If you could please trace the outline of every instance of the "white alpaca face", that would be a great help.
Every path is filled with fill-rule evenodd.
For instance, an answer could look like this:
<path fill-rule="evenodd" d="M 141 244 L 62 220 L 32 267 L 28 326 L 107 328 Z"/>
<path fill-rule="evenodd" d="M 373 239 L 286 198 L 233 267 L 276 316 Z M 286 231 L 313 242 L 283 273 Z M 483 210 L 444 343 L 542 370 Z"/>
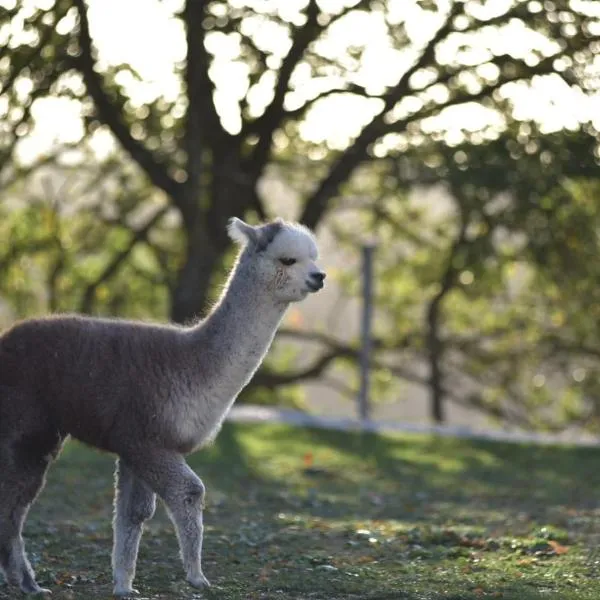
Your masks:
<path fill-rule="evenodd" d="M 229 232 L 232 239 L 242 244 L 251 243 L 255 249 L 252 259 L 255 263 L 257 277 L 264 281 L 265 287 L 271 291 L 277 300 L 285 303 L 301 301 L 310 293 L 318 292 L 322 288 L 325 275 L 316 264 L 318 250 L 313 234 L 305 227 L 297 223 L 277 222 L 260 227 L 252 227 L 237 219 L 230 221 Z"/>
<path fill-rule="evenodd" d="M 322 289 L 325 275 L 319 268 L 316 263 L 318 256 L 318 249 L 314 238 L 308 229 L 300 225 L 286 223 L 270 244 L 264 249 L 264 260 L 270 262 L 274 271 L 273 281 L 273 291 L 278 300 L 286 302 L 294 302 L 302 300 L 310 293 L 314 293 Z"/>

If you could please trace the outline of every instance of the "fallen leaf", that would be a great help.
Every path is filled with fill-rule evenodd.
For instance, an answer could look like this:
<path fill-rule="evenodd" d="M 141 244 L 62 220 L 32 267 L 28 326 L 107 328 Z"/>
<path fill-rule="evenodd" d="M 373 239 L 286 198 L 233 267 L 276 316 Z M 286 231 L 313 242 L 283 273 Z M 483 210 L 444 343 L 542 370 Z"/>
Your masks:
<path fill-rule="evenodd" d="M 548 543 L 552 548 L 555 554 L 560 555 L 565 554 L 568 552 L 569 548 L 566 546 L 562 545 L 554 540 L 549 540 Z"/>

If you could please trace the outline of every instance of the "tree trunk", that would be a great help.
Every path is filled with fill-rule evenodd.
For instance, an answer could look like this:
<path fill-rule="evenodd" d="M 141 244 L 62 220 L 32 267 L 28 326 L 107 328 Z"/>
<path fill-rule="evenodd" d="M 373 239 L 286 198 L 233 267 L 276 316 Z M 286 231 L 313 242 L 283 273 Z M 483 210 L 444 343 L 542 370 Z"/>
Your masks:
<path fill-rule="evenodd" d="M 172 293 L 170 315 L 172 320 L 177 323 L 187 324 L 198 319 L 206 309 L 211 284 L 214 273 L 227 247 L 216 248 L 209 237 L 198 227 L 187 233 L 188 238 L 184 264 L 178 275 L 175 287 Z"/>
<path fill-rule="evenodd" d="M 429 306 L 427 317 L 428 329 L 427 336 L 428 354 L 430 371 L 429 376 L 430 402 L 430 417 L 438 424 L 445 422 L 444 398 L 443 383 L 443 373 L 441 364 L 442 360 L 443 348 L 439 335 L 439 321 L 442 296 L 436 296 Z"/>
<path fill-rule="evenodd" d="M 443 360 L 444 346 L 440 336 L 440 323 L 442 316 L 443 302 L 447 294 L 453 289 L 456 284 L 457 269 L 454 263 L 455 259 L 466 243 L 466 232 L 469 221 L 469 217 L 461 209 L 460 227 L 458 235 L 451 247 L 446 267 L 440 282 L 440 288 L 427 307 L 427 348 L 430 372 L 429 377 L 430 401 L 430 416 L 438 424 L 445 422 L 444 389 L 444 374 L 442 364 Z"/>
<path fill-rule="evenodd" d="M 202 187 L 198 181 L 191 181 L 186 191 L 188 200 L 183 206 L 194 206 L 195 210 L 183 216 L 187 242 L 185 259 L 172 294 L 171 309 L 171 319 L 178 323 L 188 323 L 195 320 L 206 311 L 210 290 L 214 275 L 231 243 L 226 230 L 228 219 L 234 216 L 243 218 L 249 209 L 257 209 L 258 199 L 255 190 L 256 182 L 245 173 L 235 152 L 215 157 L 215 163 L 211 170 L 212 181 L 209 186 Z M 206 194 L 210 196 L 209 208 L 205 212 L 198 208 L 199 198 Z"/>

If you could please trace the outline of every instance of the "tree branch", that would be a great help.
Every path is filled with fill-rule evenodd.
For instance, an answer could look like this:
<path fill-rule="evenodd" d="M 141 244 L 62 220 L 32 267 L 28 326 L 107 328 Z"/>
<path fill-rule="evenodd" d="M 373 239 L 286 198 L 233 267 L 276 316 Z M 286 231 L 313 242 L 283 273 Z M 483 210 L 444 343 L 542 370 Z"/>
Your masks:
<path fill-rule="evenodd" d="M 15 66 L 0 86 L 0 96 L 6 93 L 8 89 L 12 87 L 17 77 L 39 57 L 43 49 L 51 38 L 54 32 L 54 27 L 44 25 L 39 28 L 43 30 L 38 43 L 21 61 L 19 65 Z M 0 58 L 11 49 L 7 43 L 0 51 Z M 65 15 L 66 11 L 60 11 L 57 16 L 57 21 Z M 50 11 L 42 11 L 42 17 Z M 43 21 L 40 17 L 40 23 Z"/>
<path fill-rule="evenodd" d="M 556 352 L 556 351 L 574 355 L 592 357 L 596 359 L 600 358 L 600 349 L 588 345 L 584 343 L 578 343 L 570 342 L 560 338 L 558 335 L 549 335 L 543 342 L 549 346 L 550 350 Z"/>
<path fill-rule="evenodd" d="M 10 166 L 15 167 L 15 161 L 11 160 L 15 148 L 20 138 L 16 134 L 17 129 L 22 125 L 27 125 L 31 117 L 31 111 L 35 100 L 41 97 L 48 92 L 55 78 L 48 80 L 42 80 L 30 93 L 29 97 L 22 107 L 22 114 L 17 122 L 11 123 L 12 131 L 12 138 L 5 147 L 0 148 L 0 180 L 5 188 L 12 183 L 8 180 L 4 179 L 5 169 Z M 12 184 L 19 177 L 14 176 Z"/>
<path fill-rule="evenodd" d="M 371 95 L 367 93 L 364 87 L 356 84 L 349 84 L 344 87 L 337 87 L 328 89 L 310 98 L 302 105 L 295 109 L 283 112 L 281 122 L 293 119 L 298 120 L 303 117 L 316 102 L 335 94 L 342 94 L 357 95 L 369 99 L 380 99 L 380 97 Z"/>
<path fill-rule="evenodd" d="M 343 346 L 342 342 L 329 335 L 315 331 L 307 331 L 298 329 L 286 328 L 280 328 L 277 333 L 277 336 L 281 336 L 303 341 L 317 342 L 330 347 L 339 347 Z"/>
<path fill-rule="evenodd" d="M 301 27 L 296 29 L 293 35 L 292 45 L 288 53 L 283 60 L 275 87 L 273 99 L 263 114 L 252 125 L 252 130 L 260 134 L 259 140 L 255 147 L 249 162 L 252 171 L 258 175 L 262 172 L 269 158 L 273 135 L 279 126 L 284 115 L 283 105 L 291 77 L 309 45 L 318 37 L 322 30 L 318 23 L 318 17 L 320 13 L 317 0 L 309 0 L 306 16 L 306 23 Z"/>
<path fill-rule="evenodd" d="M 10 26 L 12 20 L 18 15 L 22 8 L 18 3 L 15 3 L 13 8 L 8 9 L 4 7 L 0 9 L 0 14 L 2 18 L 0 22 L 0 26 L 8 25 Z M 9 54 L 12 49 L 10 46 L 10 43 L 14 36 L 10 32 L 5 44 L 0 47 L 0 59 Z"/>
<path fill-rule="evenodd" d="M 168 211 L 171 207 L 167 205 L 157 210 L 151 218 L 141 227 L 134 232 L 128 244 L 124 249 L 117 253 L 95 280 L 89 283 L 84 291 L 80 306 L 80 312 L 88 315 L 92 312 L 96 291 L 98 287 L 112 277 L 117 271 L 124 261 L 128 258 L 132 251 L 138 243 L 144 241 L 152 228 Z"/>
<path fill-rule="evenodd" d="M 80 54 L 75 60 L 76 66 L 82 74 L 88 92 L 93 100 L 100 119 L 109 127 L 122 146 L 147 175 L 152 183 L 164 191 L 171 199 L 176 199 L 181 185 L 170 176 L 165 166 L 142 144 L 133 138 L 119 110 L 106 94 L 101 77 L 96 70 L 86 8 L 84 0 L 73 0 L 79 16 L 79 38 Z"/>
<path fill-rule="evenodd" d="M 312 364 L 304 369 L 293 372 L 277 373 L 267 369 L 260 369 L 253 379 L 253 385 L 266 387 L 271 389 L 279 386 L 293 384 L 308 379 L 314 379 L 319 377 L 330 365 L 336 359 L 345 356 L 352 356 L 356 354 L 352 351 L 339 348 L 340 349 L 333 349 L 322 355 Z"/>
<path fill-rule="evenodd" d="M 477 102 L 492 95 L 496 91 L 505 85 L 521 81 L 526 81 L 537 75 L 546 75 L 554 72 L 553 63 L 556 59 L 566 54 L 561 52 L 546 59 L 540 62 L 537 66 L 528 68 L 527 74 L 521 73 L 500 79 L 495 83 L 484 87 L 477 93 L 462 92 L 457 94 L 446 102 L 424 110 L 408 118 L 401 119 L 389 125 L 385 130 L 380 132 L 380 134 L 391 133 L 401 133 L 405 131 L 409 123 L 417 121 L 421 121 L 427 118 L 438 115 L 444 109 L 472 102 Z M 377 135 L 373 141 L 378 137 Z"/>
<path fill-rule="evenodd" d="M 358 350 L 324 333 L 284 328 L 280 330 L 277 335 L 307 342 L 317 342 L 327 347 L 327 351 L 322 354 L 310 365 L 294 372 L 278 373 L 263 368 L 255 375 L 252 385 L 274 388 L 279 386 L 292 384 L 309 379 L 319 378 L 333 362 L 340 358 L 348 358 L 356 361 L 358 357 Z M 396 376 L 411 382 L 425 385 L 427 381 L 417 375 L 397 366 L 391 366 L 373 359 L 371 363 L 372 368 L 389 370 Z M 374 340 L 373 344 L 375 348 L 383 348 L 384 346 L 381 340 Z M 401 341 L 395 349 L 406 349 L 406 344 Z"/>
<path fill-rule="evenodd" d="M 315 227 L 326 210 L 328 200 L 334 196 L 343 182 L 347 181 L 357 166 L 367 158 L 368 146 L 381 135 L 381 130 L 385 115 L 394 107 L 397 102 L 410 92 L 409 80 L 415 72 L 431 63 L 435 57 L 435 48 L 452 30 L 453 20 L 463 9 L 463 3 L 455 1 L 443 24 L 425 46 L 417 60 L 413 64 L 400 78 L 396 85 L 381 97 L 384 102 L 384 108 L 363 129 L 355 141 L 340 157 L 334 164 L 325 178 L 307 202 L 302 213 L 301 221 L 311 228 Z"/>
<path fill-rule="evenodd" d="M 491 95 L 506 84 L 521 81 L 526 81 L 537 75 L 546 75 L 555 72 L 553 64 L 556 59 L 566 55 L 568 51 L 561 51 L 556 54 L 546 58 L 533 67 L 527 67 L 526 71 L 509 76 L 501 77 L 496 83 L 485 86 L 477 93 L 461 92 L 456 94 L 446 102 L 437 105 L 390 124 L 385 124 L 382 119 L 383 113 L 378 114 L 362 131 L 353 145 L 346 150 L 332 167 L 326 177 L 306 203 L 301 219 L 303 223 L 312 228 L 316 226 L 327 208 L 327 203 L 337 192 L 341 184 L 347 180 L 355 169 L 363 162 L 370 159 L 368 152 L 368 146 L 387 133 L 403 133 L 409 124 L 437 115 L 444 109 L 471 102 L 476 102 Z M 496 58 L 489 62 L 497 62 Z"/>
<path fill-rule="evenodd" d="M 4 256 L 0 256 L 0 276 L 4 274 L 12 265 L 14 262 L 22 256 L 28 254 L 35 254 L 39 252 L 47 253 L 50 250 L 55 247 L 55 240 L 51 238 L 46 238 L 38 240 L 29 240 L 26 242 L 11 242 L 7 252 Z"/>

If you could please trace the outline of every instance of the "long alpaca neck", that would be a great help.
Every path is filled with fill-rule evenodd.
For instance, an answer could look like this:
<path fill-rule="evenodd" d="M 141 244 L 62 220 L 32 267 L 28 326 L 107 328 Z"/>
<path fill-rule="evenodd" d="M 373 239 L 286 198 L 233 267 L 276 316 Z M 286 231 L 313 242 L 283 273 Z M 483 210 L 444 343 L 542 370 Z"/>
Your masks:
<path fill-rule="evenodd" d="M 200 387 L 201 408 L 209 419 L 223 417 L 239 393 L 249 381 L 262 361 L 271 344 L 277 329 L 284 315 L 287 304 L 275 301 L 271 292 L 253 277 L 252 263 L 247 264 L 242 260 L 237 265 L 230 277 L 222 296 L 209 316 L 192 330 L 193 350 L 197 357 L 201 379 Z"/>
<path fill-rule="evenodd" d="M 232 273 L 224 291 L 212 312 L 200 326 L 198 332 L 202 339 L 202 352 L 214 350 L 229 363 L 234 362 L 238 364 L 244 363 L 249 351 L 253 354 L 258 350 L 261 360 L 268 349 L 288 305 L 274 300 L 270 291 L 265 289 L 253 279 L 250 268 L 240 264 Z"/>

